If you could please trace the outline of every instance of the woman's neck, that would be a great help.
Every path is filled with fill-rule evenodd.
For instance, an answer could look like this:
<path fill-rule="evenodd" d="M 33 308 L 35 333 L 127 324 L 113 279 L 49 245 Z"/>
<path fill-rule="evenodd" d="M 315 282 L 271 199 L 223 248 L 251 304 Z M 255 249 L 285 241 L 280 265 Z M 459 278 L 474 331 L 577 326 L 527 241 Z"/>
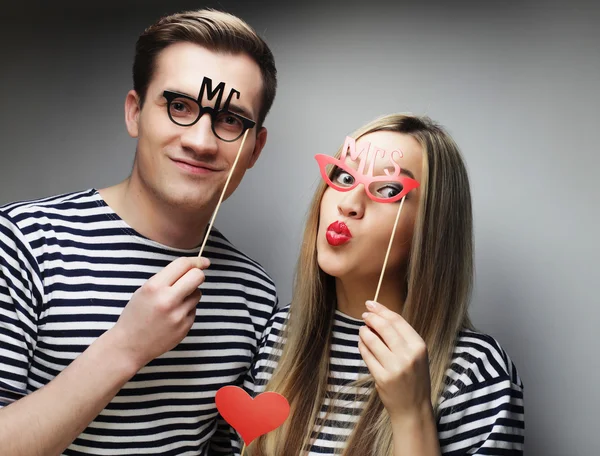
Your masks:
<path fill-rule="evenodd" d="M 365 304 L 367 300 L 374 300 L 379 277 L 375 279 L 335 278 L 337 303 L 337 309 L 341 312 L 354 318 L 361 319 L 363 313 L 367 311 Z M 406 296 L 406 291 L 404 286 L 398 286 L 398 280 L 383 280 L 377 301 L 396 313 L 401 313 Z M 390 277 L 399 277 L 399 274 L 389 273 Z"/>

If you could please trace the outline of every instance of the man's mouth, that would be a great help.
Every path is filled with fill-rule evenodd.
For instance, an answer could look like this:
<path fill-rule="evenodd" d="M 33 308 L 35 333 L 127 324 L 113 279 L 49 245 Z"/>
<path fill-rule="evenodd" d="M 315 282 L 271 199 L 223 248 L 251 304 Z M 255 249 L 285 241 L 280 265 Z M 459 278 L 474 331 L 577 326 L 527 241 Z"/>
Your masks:
<path fill-rule="evenodd" d="M 206 174 L 215 172 L 220 170 L 212 165 L 207 164 L 202 162 L 197 162 L 192 160 L 182 159 L 172 159 L 173 162 L 180 168 L 191 173 L 196 174 Z"/>

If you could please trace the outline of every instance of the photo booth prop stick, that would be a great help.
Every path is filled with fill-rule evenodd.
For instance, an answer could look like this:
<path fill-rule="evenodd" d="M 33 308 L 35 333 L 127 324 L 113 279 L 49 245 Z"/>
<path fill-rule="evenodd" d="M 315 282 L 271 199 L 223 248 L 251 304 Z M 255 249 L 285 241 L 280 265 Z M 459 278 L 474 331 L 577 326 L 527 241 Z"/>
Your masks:
<path fill-rule="evenodd" d="M 225 386 L 218 390 L 215 397 L 216 406 L 223 419 L 233 427 L 242 438 L 244 442 L 240 455 L 243 456 L 246 447 L 257 438 L 274 430 L 283 424 L 289 415 L 290 409 L 289 403 L 282 395 L 272 392 L 264 392 L 252 399 L 242 388 L 235 386 Z"/>
<path fill-rule="evenodd" d="M 231 88 L 224 104 L 221 105 L 226 85 L 224 81 L 214 86 L 212 78 L 204 77 L 201 86 L 197 99 L 185 94 L 165 90 L 163 95 L 167 101 L 167 110 L 170 120 L 177 125 L 184 127 L 194 126 L 205 114 L 210 114 L 212 132 L 220 140 L 226 142 L 235 142 L 243 135 L 242 141 L 214 212 L 207 230 L 198 256 L 202 256 L 215 219 L 244 146 L 248 133 L 257 123 L 253 120 L 245 117 L 236 112 L 239 108 L 230 110 L 231 104 L 233 98 L 239 99 L 241 94 L 236 89 Z M 201 104 L 205 101 L 213 102 L 213 106 L 205 106 Z"/>
<path fill-rule="evenodd" d="M 372 300 L 377 301 L 383 279 L 388 260 L 396 230 L 399 219 L 403 206 L 406 196 L 404 196 L 401 201 L 395 220 L 388 246 L 380 276 L 379 280 L 374 299 Z"/>
<path fill-rule="evenodd" d="M 338 191 L 347 192 L 362 184 L 367 195 L 373 201 L 383 203 L 392 203 L 401 200 L 388 246 L 374 300 L 377 301 L 393 240 L 406 195 L 412 190 L 420 186 L 419 182 L 409 176 L 407 172 L 403 171 L 399 162 L 403 157 L 402 151 L 398 149 L 389 152 L 368 142 L 363 140 L 359 146 L 354 138 L 346 137 L 339 159 L 327 155 L 319 154 L 315 156 L 320 168 L 321 176 L 328 185 Z M 375 163 L 379 156 L 385 165 L 382 174 L 374 176 Z M 348 158 L 353 162 L 358 162 L 356 168 L 348 163 Z"/>
<path fill-rule="evenodd" d="M 232 176 L 235 170 L 238 161 L 244 146 L 248 133 L 251 130 L 247 129 L 244 135 L 235 159 L 221 194 L 217 205 L 215 209 L 208 228 L 206 234 L 199 252 L 198 257 L 201 257 L 209 236 L 217 214 L 227 189 Z"/>

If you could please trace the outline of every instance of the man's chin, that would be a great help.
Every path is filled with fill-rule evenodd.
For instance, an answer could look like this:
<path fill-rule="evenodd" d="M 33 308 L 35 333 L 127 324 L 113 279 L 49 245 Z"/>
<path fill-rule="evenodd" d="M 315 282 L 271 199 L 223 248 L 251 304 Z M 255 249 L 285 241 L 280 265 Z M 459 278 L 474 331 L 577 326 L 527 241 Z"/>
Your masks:
<path fill-rule="evenodd" d="M 208 211 L 212 212 L 216 206 L 218 201 L 218 195 L 208 194 L 205 192 L 199 192 L 180 191 L 176 192 L 167 192 L 162 199 L 170 206 L 174 209 L 186 212 L 193 212 L 195 213 Z"/>

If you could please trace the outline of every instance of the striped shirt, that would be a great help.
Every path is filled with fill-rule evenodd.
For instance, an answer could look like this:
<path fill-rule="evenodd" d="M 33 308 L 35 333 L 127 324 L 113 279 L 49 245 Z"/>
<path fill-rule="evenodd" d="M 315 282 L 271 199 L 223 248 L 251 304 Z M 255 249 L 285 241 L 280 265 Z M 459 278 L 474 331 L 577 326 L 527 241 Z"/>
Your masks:
<path fill-rule="evenodd" d="M 523 455 L 524 428 L 523 386 L 514 365 L 506 353 L 492 337 L 477 332 L 464 330 L 460 332 L 451 364 L 446 374 L 446 386 L 439 400 L 438 433 L 442 455 L 453 456 L 470 454 L 485 455 Z M 328 383 L 328 394 L 317 418 L 312 435 L 313 441 L 307 450 L 309 455 L 341 454 L 352 428 L 356 424 L 371 391 L 369 387 L 359 388 L 348 388 L 349 384 L 369 373 L 358 349 L 359 329 L 365 322 L 336 311 L 333 330 Z M 289 314 L 289 305 L 273 315 L 267 326 L 257 358 L 244 383 L 245 389 L 254 396 L 264 391 L 281 354 L 275 345 L 281 342 L 282 329 Z M 233 444 L 239 455 L 239 443 L 234 437 Z"/>
<path fill-rule="evenodd" d="M 137 233 L 111 210 L 95 189 L 40 200 L 9 204 L 0 209 L 0 408 L 7 405 L 47 384 L 103 333 L 114 325 L 134 292 L 148 279 L 178 257 L 198 255 L 198 250 L 173 249 L 157 243 Z M 224 385 L 240 383 L 250 367 L 266 325 L 276 305 L 275 286 L 262 267 L 233 247 L 222 234 L 213 229 L 203 255 L 212 260 L 201 289 L 203 294 L 196 311 L 196 319 L 186 338 L 174 349 L 157 358 L 140 370 L 63 454 L 68 455 L 204 455 L 209 453 L 209 442 L 216 429 L 217 410 L 214 399 L 217 390 Z"/>

